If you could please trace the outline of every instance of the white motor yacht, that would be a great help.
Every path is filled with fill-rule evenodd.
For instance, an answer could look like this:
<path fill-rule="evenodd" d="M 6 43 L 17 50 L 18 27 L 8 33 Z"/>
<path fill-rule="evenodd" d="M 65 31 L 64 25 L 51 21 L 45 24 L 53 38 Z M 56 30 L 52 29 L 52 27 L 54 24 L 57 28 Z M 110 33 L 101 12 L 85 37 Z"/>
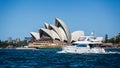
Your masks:
<path fill-rule="evenodd" d="M 79 41 L 75 42 L 71 45 L 70 46 L 66 46 L 62 47 L 62 51 L 57 52 L 59 53 L 105 53 L 105 50 L 103 48 L 97 47 L 95 46 L 100 45 L 101 45 L 101 42 L 85 41 Z"/>

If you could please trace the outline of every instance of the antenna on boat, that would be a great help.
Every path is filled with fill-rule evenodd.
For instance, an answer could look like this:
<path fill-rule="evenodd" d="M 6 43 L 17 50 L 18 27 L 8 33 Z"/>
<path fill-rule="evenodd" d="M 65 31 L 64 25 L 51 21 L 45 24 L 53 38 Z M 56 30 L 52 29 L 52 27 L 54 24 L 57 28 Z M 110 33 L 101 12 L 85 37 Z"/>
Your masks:
<path fill-rule="evenodd" d="M 94 40 L 95 38 L 94 32 L 91 32 L 91 35 Z"/>
<path fill-rule="evenodd" d="M 91 32 L 91 36 L 94 36 L 94 32 Z"/>

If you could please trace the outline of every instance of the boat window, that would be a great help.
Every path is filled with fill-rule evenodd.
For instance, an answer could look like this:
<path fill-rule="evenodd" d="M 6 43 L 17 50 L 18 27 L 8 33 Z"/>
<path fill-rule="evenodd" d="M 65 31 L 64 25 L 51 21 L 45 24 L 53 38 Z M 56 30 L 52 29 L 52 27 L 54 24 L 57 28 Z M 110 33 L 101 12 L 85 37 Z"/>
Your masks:
<path fill-rule="evenodd" d="M 77 45 L 79 44 L 75 44 L 75 43 L 71 45 L 75 46 L 73 45 Z"/>
<path fill-rule="evenodd" d="M 96 44 L 89 44 L 90 47 L 96 47 Z"/>
<path fill-rule="evenodd" d="M 85 44 L 78 44 L 77 47 L 87 47 L 87 45 Z"/>
<path fill-rule="evenodd" d="M 87 38 L 85 37 L 81 37 L 80 36 L 79 41 L 83 41 Z"/>

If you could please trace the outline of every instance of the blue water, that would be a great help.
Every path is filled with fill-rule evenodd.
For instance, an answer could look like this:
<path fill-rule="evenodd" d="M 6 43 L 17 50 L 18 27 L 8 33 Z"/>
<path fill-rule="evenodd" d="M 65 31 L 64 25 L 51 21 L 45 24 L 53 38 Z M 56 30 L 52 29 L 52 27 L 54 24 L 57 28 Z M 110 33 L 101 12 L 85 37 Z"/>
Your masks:
<path fill-rule="evenodd" d="M 119 55 L 120 49 L 113 49 L 107 50 L 107 52 L 111 52 L 113 53 L 99 54 L 66 54 L 56 53 L 56 52 L 61 50 L 59 49 L 46 49 L 30 50 L 23 50 L 7 49 L 0 49 L 0 68 L 120 68 L 120 53 Z"/>

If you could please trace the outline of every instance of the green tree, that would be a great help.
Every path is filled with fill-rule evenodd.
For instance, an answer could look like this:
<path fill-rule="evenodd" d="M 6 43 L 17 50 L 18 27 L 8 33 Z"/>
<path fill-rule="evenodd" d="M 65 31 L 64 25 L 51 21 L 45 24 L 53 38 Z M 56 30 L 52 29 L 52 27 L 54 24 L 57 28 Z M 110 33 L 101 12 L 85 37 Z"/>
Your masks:
<path fill-rule="evenodd" d="M 106 34 L 105 37 L 105 43 L 108 43 L 108 34 Z"/>
<path fill-rule="evenodd" d="M 5 41 L 1 41 L 0 39 L 0 48 L 4 48 L 8 47 L 9 44 Z"/>
<path fill-rule="evenodd" d="M 26 40 L 22 40 L 24 41 L 21 41 L 17 43 L 16 42 L 16 47 L 22 47 L 28 45 L 27 41 Z"/>
<path fill-rule="evenodd" d="M 119 44 L 120 42 L 120 33 L 117 34 L 119 35 L 117 35 L 115 40 L 116 44 Z"/>

